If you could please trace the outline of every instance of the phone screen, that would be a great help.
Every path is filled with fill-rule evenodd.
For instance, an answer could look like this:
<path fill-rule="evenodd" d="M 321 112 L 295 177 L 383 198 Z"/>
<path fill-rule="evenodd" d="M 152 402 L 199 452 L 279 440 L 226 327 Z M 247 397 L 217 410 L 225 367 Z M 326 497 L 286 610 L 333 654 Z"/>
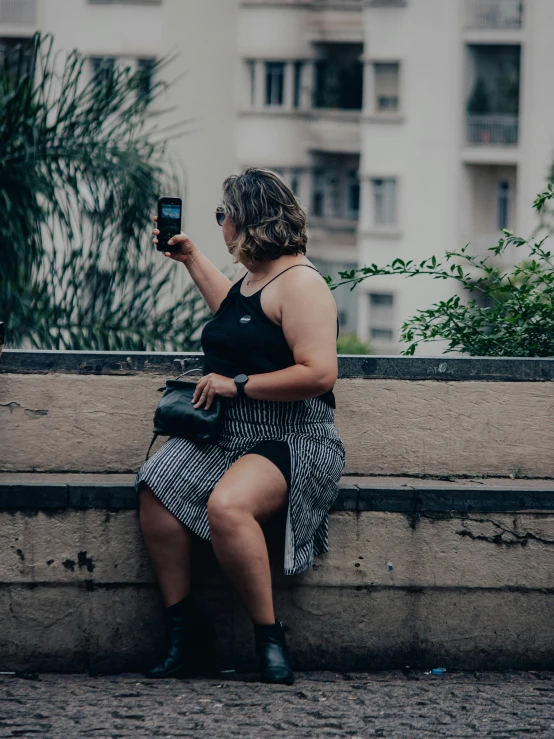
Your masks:
<path fill-rule="evenodd" d="M 161 209 L 161 214 L 162 218 L 167 219 L 172 219 L 179 220 L 181 216 L 181 209 L 179 205 L 162 204 Z"/>

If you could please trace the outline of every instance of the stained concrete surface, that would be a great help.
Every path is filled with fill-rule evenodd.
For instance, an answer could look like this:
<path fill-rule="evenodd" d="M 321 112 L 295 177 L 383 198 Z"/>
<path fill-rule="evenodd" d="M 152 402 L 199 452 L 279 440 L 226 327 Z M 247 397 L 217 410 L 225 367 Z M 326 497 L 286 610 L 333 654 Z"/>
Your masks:
<path fill-rule="evenodd" d="M 551 420 L 554 409 L 554 382 L 457 382 L 374 379 L 339 379 L 335 389 L 337 401 L 336 424 L 347 449 L 345 474 L 510 475 L 554 477 L 554 427 Z M 3 443 L 0 449 L 0 469 L 7 472 L 135 472 L 143 463 L 152 433 L 152 418 L 166 377 L 142 373 L 136 376 L 41 375 L 3 374 L 0 386 L 0 423 L 4 430 Z"/>
<path fill-rule="evenodd" d="M 493 737 L 500 739 L 529 736 L 551 739 L 554 735 L 554 673 L 456 673 L 437 676 L 408 670 L 404 672 L 364 673 L 299 673 L 293 687 L 260 685 L 255 675 L 234 675 L 211 679 L 149 681 L 139 675 L 92 677 L 88 675 L 41 675 L 35 680 L 0 676 L 0 737 L 40 737 L 44 739 L 80 739 L 86 737 L 101 739 L 136 739 L 156 737 L 221 738 L 261 739 L 279 737 L 286 739 L 315 739 L 387 737 L 391 739 L 424 739 L 428 737 Z"/>

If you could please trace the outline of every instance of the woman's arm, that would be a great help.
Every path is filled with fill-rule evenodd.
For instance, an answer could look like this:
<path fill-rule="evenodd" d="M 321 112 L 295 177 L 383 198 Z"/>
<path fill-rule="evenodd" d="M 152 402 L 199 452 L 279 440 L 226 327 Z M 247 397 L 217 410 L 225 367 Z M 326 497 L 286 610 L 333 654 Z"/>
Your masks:
<path fill-rule="evenodd" d="M 169 244 L 173 246 L 179 244 L 180 251 L 164 252 L 165 256 L 182 263 L 186 266 L 191 276 L 211 311 L 215 313 L 231 287 L 232 283 L 206 256 L 201 253 L 189 237 L 182 233 L 169 240 Z M 157 243 L 159 231 L 156 227 L 152 232 L 155 237 L 153 243 Z"/>
<path fill-rule="evenodd" d="M 204 255 L 197 249 L 191 258 L 189 264 L 185 263 L 191 276 L 205 300 L 213 314 L 216 313 L 221 303 L 231 288 L 232 282 Z"/>

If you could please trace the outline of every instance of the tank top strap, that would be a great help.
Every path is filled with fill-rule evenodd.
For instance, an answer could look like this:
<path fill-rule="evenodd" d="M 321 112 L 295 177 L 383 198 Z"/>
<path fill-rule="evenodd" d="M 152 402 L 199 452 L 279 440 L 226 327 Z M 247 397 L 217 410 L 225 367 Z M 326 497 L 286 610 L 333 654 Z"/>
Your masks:
<path fill-rule="evenodd" d="M 293 265 L 288 268 L 287 268 L 279 273 L 261 288 L 257 291 L 257 294 L 261 293 L 262 290 L 269 285 L 272 281 L 276 279 L 285 272 L 295 267 L 305 266 L 309 268 L 313 269 L 319 272 L 316 268 L 311 265 L 305 264 L 296 264 L 298 265 Z"/>
<path fill-rule="evenodd" d="M 303 264 L 299 264 L 297 265 L 293 265 L 279 273 L 271 280 L 265 285 L 257 291 L 254 295 L 258 296 L 258 300 L 260 300 L 260 296 L 263 289 L 268 285 L 275 279 L 285 272 L 295 267 L 305 266 L 315 270 L 320 274 L 319 270 L 311 265 Z M 339 319 L 337 313 L 337 340 L 339 336 L 340 328 Z M 260 305 L 261 308 L 261 302 Z"/>

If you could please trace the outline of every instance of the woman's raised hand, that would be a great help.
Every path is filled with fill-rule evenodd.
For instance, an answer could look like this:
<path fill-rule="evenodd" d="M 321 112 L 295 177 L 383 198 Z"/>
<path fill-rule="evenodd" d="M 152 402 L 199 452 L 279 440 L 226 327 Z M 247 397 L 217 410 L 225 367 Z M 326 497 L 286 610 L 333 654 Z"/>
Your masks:
<path fill-rule="evenodd" d="M 173 246 L 176 245 L 180 246 L 178 251 L 162 252 L 165 256 L 177 261 L 185 263 L 191 259 L 194 258 L 198 250 L 190 238 L 185 233 L 181 232 L 181 233 L 171 238 L 167 243 Z M 158 243 L 157 235 L 161 232 L 155 227 L 152 232 L 154 236 L 153 243 L 156 244 Z M 155 215 L 154 220 L 156 224 L 158 219 Z"/>

